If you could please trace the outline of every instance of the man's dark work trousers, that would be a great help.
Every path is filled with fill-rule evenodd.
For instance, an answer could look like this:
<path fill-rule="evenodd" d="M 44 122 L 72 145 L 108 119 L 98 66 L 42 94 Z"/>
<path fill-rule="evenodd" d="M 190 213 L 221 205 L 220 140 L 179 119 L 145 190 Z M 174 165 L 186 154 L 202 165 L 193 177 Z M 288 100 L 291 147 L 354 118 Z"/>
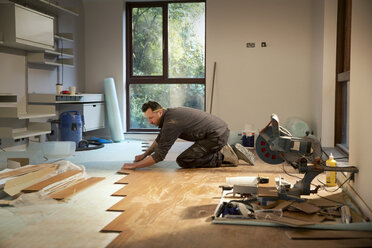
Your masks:
<path fill-rule="evenodd" d="M 219 137 L 208 138 L 201 140 L 197 141 L 191 146 L 178 156 L 176 161 L 180 167 L 185 168 L 203 168 L 220 167 L 223 159 L 223 155 L 220 151 L 227 143 L 229 135 L 229 131 L 227 128 L 225 133 Z"/>

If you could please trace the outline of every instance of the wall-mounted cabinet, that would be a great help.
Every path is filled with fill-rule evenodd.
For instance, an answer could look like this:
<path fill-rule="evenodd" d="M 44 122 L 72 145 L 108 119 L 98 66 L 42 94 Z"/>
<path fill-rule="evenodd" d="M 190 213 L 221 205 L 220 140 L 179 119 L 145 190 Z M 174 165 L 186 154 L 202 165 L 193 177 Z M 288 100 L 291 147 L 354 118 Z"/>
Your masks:
<path fill-rule="evenodd" d="M 47 15 L 14 3 L 0 3 L 0 31 L 2 34 L 2 45 L 29 50 L 54 49 L 54 17 Z"/>

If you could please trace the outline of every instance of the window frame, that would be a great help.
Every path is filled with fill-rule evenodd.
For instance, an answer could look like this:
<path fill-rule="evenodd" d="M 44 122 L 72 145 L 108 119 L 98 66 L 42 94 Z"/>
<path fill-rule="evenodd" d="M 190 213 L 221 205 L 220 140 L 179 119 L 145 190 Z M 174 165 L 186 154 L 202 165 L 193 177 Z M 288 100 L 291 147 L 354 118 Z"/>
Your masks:
<path fill-rule="evenodd" d="M 352 0 L 338 0 L 337 32 L 337 44 L 336 67 L 336 81 L 335 104 L 335 135 L 334 139 L 335 145 L 348 155 L 349 152 L 348 147 L 348 118 L 349 114 L 347 106 L 347 84 L 350 83 L 350 54 L 351 32 L 351 16 Z M 347 144 L 342 143 L 345 140 Z"/>
<path fill-rule="evenodd" d="M 160 129 L 138 129 L 130 127 L 130 113 L 129 90 L 131 84 L 204 84 L 204 111 L 206 111 L 206 44 L 204 48 L 204 78 L 169 78 L 168 68 L 168 5 L 174 3 L 190 3 L 197 2 L 206 3 L 206 0 L 190 0 L 188 1 L 170 1 L 148 2 L 127 2 L 126 5 L 126 88 L 126 126 L 127 132 L 158 132 Z M 163 7 L 163 27 L 162 25 L 163 33 L 163 75 L 159 76 L 133 76 L 133 50 L 132 9 L 138 7 Z M 206 31 L 204 34 L 206 43 Z"/>

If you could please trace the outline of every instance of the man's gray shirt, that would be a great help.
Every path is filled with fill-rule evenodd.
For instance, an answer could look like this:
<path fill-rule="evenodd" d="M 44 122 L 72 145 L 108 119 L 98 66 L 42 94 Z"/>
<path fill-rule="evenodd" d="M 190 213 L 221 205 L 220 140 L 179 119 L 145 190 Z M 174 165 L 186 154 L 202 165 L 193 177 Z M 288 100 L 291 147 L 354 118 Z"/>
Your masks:
<path fill-rule="evenodd" d="M 164 160 L 164 159 L 169 150 L 178 138 L 180 138 L 189 141 L 194 141 L 203 140 L 203 139 L 220 137 L 227 129 L 227 125 L 224 121 L 217 117 L 203 111 L 191 108 L 183 107 L 176 108 L 169 108 L 163 111 L 163 115 L 160 119 L 159 127 L 161 128 L 160 132 L 156 139 L 158 146 L 156 147 L 152 156 L 156 163 Z"/>

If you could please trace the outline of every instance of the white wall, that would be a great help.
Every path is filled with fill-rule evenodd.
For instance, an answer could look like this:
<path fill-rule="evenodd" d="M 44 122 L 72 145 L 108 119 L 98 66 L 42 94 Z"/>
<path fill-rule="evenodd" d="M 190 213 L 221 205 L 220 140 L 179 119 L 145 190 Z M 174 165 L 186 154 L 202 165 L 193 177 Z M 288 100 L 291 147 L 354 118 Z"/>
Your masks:
<path fill-rule="evenodd" d="M 6 93 L 17 94 L 17 98 L 20 102 L 21 109 L 25 111 L 26 109 L 26 90 L 27 92 L 26 83 L 26 69 L 27 71 L 26 63 L 25 52 L 21 50 L 13 49 L 12 48 L 0 47 L 0 93 Z"/>
<path fill-rule="evenodd" d="M 355 184 L 354 186 L 358 193 L 364 200 L 371 210 L 372 204 L 371 185 L 372 165 L 371 148 L 370 143 L 372 139 L 371 125 L 372 121 L 372 112 L 371 108 L 372 104 L 372 37 L 372 1 L 368 0 L 353 0 L 352 4 L 351 39 L 350 100 L 350 139 L 349 144 L 350 160 L 350 164 L 356 165 L 360 171 L 356 176 Z"/>
<path fill-rule="evenodd" d="M 316 132 L 317 137 L 321 139 L 322 145 L 325 147 L 334 147 L 334 132 L 335 110 L 335 89 L 336 67 L 336 52 L 337 30 L 337 0 L 316 0 L 312 2 L 313 6 L 313 26 L 312 33 L 313 37 L 312 52 L 312 72 L 311 79 L 312 89 L 311 93 L 312 97 L 312 114 L 311 125 Z"/>
<path fill-rule="evenodd" d="M 207 0 L 207 81 L 208 103 L 209 101 L 214 61 L 217 62 L 213 112 L 229 123 L 231 130 L 242 130 L 245 123 L 254 124 L 256 128 L 262 129 L 270 120 L 271 113 L 277 113 L 283 125 L 288 117 L 294 116 L 299 117 L 311 124 L 312 117 L 312 109 L 314 98 L 311 94 L 312 86 L 312 52 L 313 44 L 312 29 L 313 13 L 311 0 L 287 0 L 283 1 L 269 0 L 233 0 L 229 1 L 219 0 Z M 256 42 L 256 48 L 246 48 L 246 42 Z M 262 41 L 267 42 L 267 47 L 263 49 L 260 45 Z"/>
<path fill-rule="evenodd" d="M 334 20 L 325 29 L 323 20 L 328 11 L 323 0 L 316 1 L 308 0 L 288 0 L 284 1 L 268 0 L 263 1 L 255 0 L 207 0 L 206 70 L 207 76 L 207 111 L 209 107 L 214 60 L 217 64 L 213 113 L 227 121 L 231 130 L 241 130 L 246 123 L 254 124 L 256 128 L 263 128 L 270 120 L 271 113 L 278 113 L 282 123 L 290 116 L 297 116 L 308 122 L 316 134 L 331 137 L 333 130 L 320 131 L 322 126 L 322 111 L 323 79 L 334 76 L 334 71 L 326 67 L 323 75 L 323 66 L 331 67 L 330 63 L 323 65 L 323 60 L 334 53 L 335 49 L 328 53 L 329 47 L 322 40 L 328 38 L 333 41 L 336 32 L 329 32 L 332 27 Z M 123 44 L 124 38 L 123 18 L 124 0 L 83 0 L 84 9 L 85 53 L 85 87 L 87 92 L 103 92 L 102 80 L 106 77 L 114 77 L 120 106 L 124 106 L 125 102 L 124 70 L 125 62 Z M 256 48 L 246 49 L 246 42 L 256 42 Z M 313 54 L 320 52 L 319 60 L 314 62 Z M 261 41 L 267 42 L 268 47 L 260 48 Z M 122 118 L 125 118 L 125 106 L 121 110 Z M 321 20 L 314 29 L 314 22 L 318 21 L 320 14 Z M 314 75 L 320 75 L 318 80 L 314 79 Z M 314 73 L 315 67 L 320 73 Z M 318 110 L 314 112 L 314 104 Z M 335 4 L 336 0 L 329 1 Z"/>
<path fill-rule="evenodd" d="M 124 67 L 125 59 L 123 55 L 123 34 L 124 0 L 83 0 L 84 9 L 85 55 L 85 88 L 87 93 L 104 93 L 103 86 L 103 81 L 105 78 L 112 77 L 114 78 L 122 120 L 124 116 L 124 102 L 125 97 L 124 90 L 125 90 L 123 78 L 124 78 Z"/>

